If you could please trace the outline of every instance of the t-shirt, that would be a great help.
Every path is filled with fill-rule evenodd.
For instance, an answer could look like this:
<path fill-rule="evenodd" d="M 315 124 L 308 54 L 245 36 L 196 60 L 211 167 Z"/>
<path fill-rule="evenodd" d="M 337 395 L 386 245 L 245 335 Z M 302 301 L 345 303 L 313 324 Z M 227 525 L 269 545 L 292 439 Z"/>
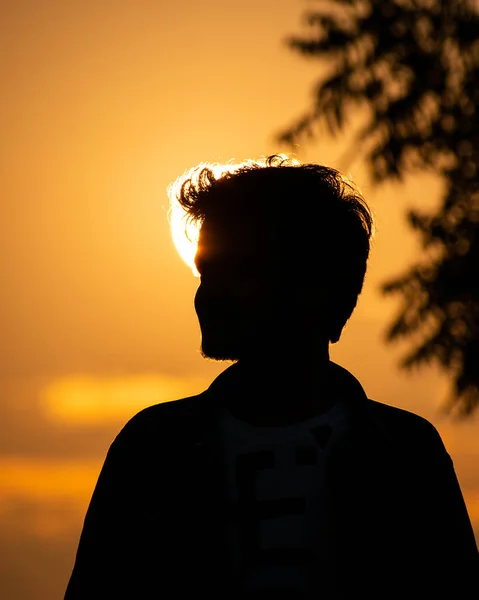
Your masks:
<path fill-rule="evenodd" d="M 222 444 L 225 501 L 228 507 L 225 528 L 232 571 L 244 598 L 304 599 L 319 598 L 322 584 L 328 589 L 333 589 L 333 584 L 324 580 L 332 576 L 328 567 L 330 545 L 329 501 L 326 471 L 327 460 L 337 442 L 348 428 L 348 415 L 342 402 L 338 399 L 329 411 L 297 424 L 273 427 L 255 426 L 239 420 L 223 407 L 220 416 L 220 437 Z"/>

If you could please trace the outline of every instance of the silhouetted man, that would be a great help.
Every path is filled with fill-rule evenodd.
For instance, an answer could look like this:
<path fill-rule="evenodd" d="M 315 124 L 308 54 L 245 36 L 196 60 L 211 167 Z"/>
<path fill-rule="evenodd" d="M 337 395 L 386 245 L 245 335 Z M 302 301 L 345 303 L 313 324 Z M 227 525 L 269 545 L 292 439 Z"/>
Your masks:
<path fill-rule="evenodd" d="M 337 342 L 362 290 L 372 233 L 372 216 L 362 196 L 336 170 L 314 164 L 301 164 L 276 156 L 218 174 L 202 165 L 184 178 L 176 199 L 201 228 L 195 263 L 202 278 L 194 302 L 201 329 L 203 355 L 214 360 L 234 360 L 202 394 L 146 408 L 130 420 L 111 445 L 88 510 L 65 600 L 189 598 L 234 599 L 392 599 L 479 598 L 479 557 L 470 521 L 451 460 L 435 428 L 420 416 L 369 399 L 356 377 L 329 359 L 329 344 Z"/>

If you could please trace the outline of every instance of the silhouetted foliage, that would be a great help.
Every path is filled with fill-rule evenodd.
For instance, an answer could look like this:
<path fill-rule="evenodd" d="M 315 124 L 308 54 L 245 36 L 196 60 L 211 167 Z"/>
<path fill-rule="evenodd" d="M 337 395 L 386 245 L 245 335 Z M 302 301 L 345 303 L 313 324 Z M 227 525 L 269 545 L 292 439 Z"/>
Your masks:
<path fill-rule="evenodd" d="M 411 210 L 407 220 L 422 238 L 424 256 L 403 275 L 385 284 L 382 289 L 385 294 L 397 293 L 402 297 L 402 308 L 387 332 L 387 339 L 412 338 L 414 347 L 402 364 L 407 368 L 435 361 L 453 377 L 455 387 L 447 406 L 463 415 L 471 414 L 479 404 L 479 109 L 479 7 L 469 0 L 337 0 L 333 2 L 318 2 L 320 7 L 305 16 L 312 35 L 288 39 L 289 46 L 303 55 L 321 59 L 333 70 L 316 86 L 311 109 L 278 137 L 290 146 L 307 137 L 315 138 L 323 122 L 334 135 L 347 127 L 351 107 L 367 107 L 367 120 L 358 133 L 354 145 L 370 167 L 373 181 L 377 184 L 390 179 L 401 180 L 407 172 L 424 168 L 445 178 L 446 190 L 439 208 L 433 215 Z"/>

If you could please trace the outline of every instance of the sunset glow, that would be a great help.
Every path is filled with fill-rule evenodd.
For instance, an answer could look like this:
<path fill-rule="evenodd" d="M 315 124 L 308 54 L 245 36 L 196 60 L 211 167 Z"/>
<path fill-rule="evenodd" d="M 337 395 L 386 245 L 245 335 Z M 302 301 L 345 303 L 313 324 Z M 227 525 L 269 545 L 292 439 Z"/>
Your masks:
<path fill-rule="evenodd" d="M 172 235 L 176 248 L 180 256 L 183 260 L 191 269 L 195 277 L 200 277 L 194 262 L 197 249 L 199 233 L 199 227 L 188 220 L 185 211 L 178 201 L 178 197 L 185 182 L 191 179 L 193 183 L 197 182 L 199 173 L 205 168 L 210 169 L 213 173 L 215 178 L 219 178 L 226 172 L 232 172 L 241 165 L 231 163 L 224 165 L 216 163 L 209 163 L 203 162 L 196 166 L 187 170 L 168 186 L 167 191 L 170 203 L 168 216 Z"/>
<path fill-rule="evenodd" d="M 167 191 L 170 203 L 168 216 L 173 240 L 180 256 L 191 269 L 195 276 L 200 277 L 193 261 L 197 250 L 199 230 L 198 226 L 187 219 L 186 213 L 178 200 L 183 185 L 190 179 L 194 186 L 198 180 L 199 173 L 206 168 L 212 171 L 216 180 L 226 173 L 232 173 L 242 167 L 255 164 L 265 165 L 266 156 L 258 159 L 248 159 L 236 164 L 232 160 L 225 164 L 203 162 L 196 166 L 187 170 L 168 186 Z M 277 156 L 283 160 L 287 160 L 290 165 L 297 165 L 301 164 L 300 160 L 283 153 L 278 153 Z"/>
<path fill-rule="evenodd" d="M 41 393 L 42 402 L 48 414 L 55 419 L 67 423 L 82 424 L 92 424 L 117 420 L 124 421 L 145 407 L 202 392 L 206 384 L 205 379 L 194 377 L 176 378 L 172 376 L 153 373 L 133 376 L 103 377 L 75 376 L 58 379 L 45 386 Z"/>
<path fill-rule="evenodd" d="M 46 460 L 26 458 L 0 458 L 0 506 L 12 499 L 24 497 L 32 501 L 47 501 L 53 499 L 70 498 L 84 503 L 88 501 L 102 465 L 102 459 L 88 461 L 80 460 Z"/>
<path fill-rule="evenodd" d="M 170 224 L 172 237 L 176 248 L 181 258 L 191 269 L 194 276 L 199 278 L 199 274 L 195 266 L 194 261 L 197 249 L 199 229 L 192 224 L 187 222 L 186 214 L 182 207 L 175 201 L 170 201 Z"/>

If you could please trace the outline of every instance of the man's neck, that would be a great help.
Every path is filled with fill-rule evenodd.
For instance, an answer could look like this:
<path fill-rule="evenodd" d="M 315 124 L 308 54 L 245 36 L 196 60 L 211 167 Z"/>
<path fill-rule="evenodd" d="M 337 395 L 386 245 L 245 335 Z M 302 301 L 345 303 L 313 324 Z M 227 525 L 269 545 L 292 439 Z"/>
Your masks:
<path fill-rule="evenodd" d="M 288 360 L 283 355 L 275 360 L 270 358 L 261 360 L 245 359 L 239 361 L 237 367 L 239 385 L 237 390 L 228 401 L 228 408 L 239 418 L 257 425 L 285 425 L 303 421 L 328 410 L 334 401 L 329 389 L 329 377 L 330 367 L 329 352 L 325 352 L 306 358 Z"/>

